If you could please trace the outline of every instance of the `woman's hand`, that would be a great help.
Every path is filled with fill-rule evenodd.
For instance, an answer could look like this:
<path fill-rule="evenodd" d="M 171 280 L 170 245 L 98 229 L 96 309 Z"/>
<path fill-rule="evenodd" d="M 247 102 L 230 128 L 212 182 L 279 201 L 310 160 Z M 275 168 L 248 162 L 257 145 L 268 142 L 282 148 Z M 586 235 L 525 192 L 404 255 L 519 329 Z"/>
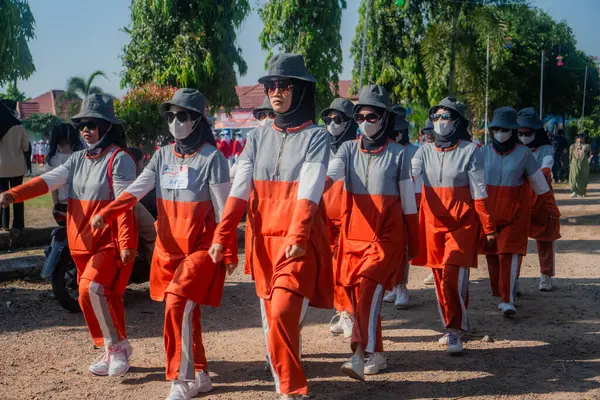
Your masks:
<path fill-rule="evenodd" d="M 228 275 L 232 275 L 232 274 L 235 270 L 237 268 L 237 264 L 233 263 L 231 264 L 226 264 L 226 268 L 228 273 Z"/>
<path fill-rule="evenodd" d="M 105 218 L 100 215 L 94 215 L 91 220 L 90 223 L 91 226 L 96 229 L 101 229 L 105 227 L 106 225 L 106 223 L 104 219 Z"/>
<path fill-rule="evenodd" d="M 497 239 L 497 234 L 498 233 L 494 232 L 486 235 L 486 244 L 488 247 L 493 246 Z"/>
<path fill-rule="evenodd" d="M 216 243 L 213 243 L 209 249 L 208 253 L 214 263 L 217 263 L 222 261 L 224 256 L 224 246 L 220 244 Z M 232 271 L 231 270 L 230 275 Z"/>
<path fill-rule="evenodd" d="M 124 265 L 127 265 L 132 264 L 136 256 L 136 250 L 134 249 L 122 249 L 120 253 L 121 260 Z"/>
<path fill-rule="evenodd" d="M 297 245 L 288 245 L 285 250 L 286 258 L 290 259 L 293 258 L 300 257 L 306 254 L 306 250 L 305 250 L 301 247 Z"/>
<path fill-rule="evenodd" d="M 0 193 L 0 204 L 2 208 L 6 208 L 7 207 L 11 204 L 15 202 L 15 200 L 14 196 L 7 192 L 2 192 L 4 193 Z"/>

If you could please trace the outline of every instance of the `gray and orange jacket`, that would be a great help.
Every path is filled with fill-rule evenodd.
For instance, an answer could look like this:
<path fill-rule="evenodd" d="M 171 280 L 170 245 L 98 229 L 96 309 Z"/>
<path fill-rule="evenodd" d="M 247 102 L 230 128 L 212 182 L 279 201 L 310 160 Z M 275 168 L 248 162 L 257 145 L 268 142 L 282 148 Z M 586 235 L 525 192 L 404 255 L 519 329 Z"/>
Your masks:
<path fill-rule="evenodd" d="M 19 202 L 39 196 L 68 184 L 69 190 L 67 205 L 67 232 L 69 244 L 69 248 L 72 253 L 93 254 L 108 248 L 117 246 L 119 250 L 126 249 L 137 249 L 137 226 L 133 212 L 124 213 L 115 222 L 100 230 L 93 229 L 89 223 L 92 216 L 98 212 L 123 191 L 136 178 L 136 166 L 132 156 L 113 145 L 97 156 L 89 157 L 84 150 L 73 153 L 65 163 L 47 173 L 11 190 L 10 193 L 15 197 L 15 201 Z M 108 166 L 113 154 L 112 163 L 112 189 L 109 181 Z"/>
<path fill-rule="evenodd" d="M 326 169 L 330 154 L 328 132 L 310 122 L 301 126 L 282 131 L 273 124 L 257 128 L 248 134 L 246 145 L 237 163 L 237 169 L 230 195 L 225 206 L 222 221 L 217 228 L 213 241 L 226 246 L 230 236 L 234 233 L 247 205 L 246 246 L 246 272 L 251 274 L 256 284 L 257 296 L 269 300 L 274 288 L 285 288 L 309 299 L 312 306 L 331 309 L 333 302 L 333 289 L 331 259 L 325 213 L 321 200 L 325 183 Z M 289 245 L 297 245 L 306 250 L 305 256 L 289 259 L 285 255 L 285 248 Z"/>
<path fill-rule="evenodd" d="M 410 264 L 426 266 L 433 268 L 441 268 L 446 264 L 464 267 L 477 267 L 477 256 L 479 233 L 487 234 L 495 232 L 495 226 L 488 210 L 483 157 L 477 145 L 460 140 L 455 146 L 445 149 L 438 148 L 432 143 L 425 144 L 419 148 L 412 161 L 414 179 L 423 178 L 423 196 L 420 213 L 420 238 L 422 247 L 420 256 L 412 260 Z"/>
<path fill-rule="evenodd" d="M 557 217 L 551 217 L 546 210 L 542 203 L 533 189 L 530 190 L 532 207 L 531 214 L 531 222 L 529 230 L 529 237 L 537 240 L 546 241 L 552 241 L 560 238 L 560 219 Z M 545 177 L 552 192 L 551 180 L 552 181 L 551 173 L 554 163 L 554 148 L 550 145 L 543 145 L 536 148 L 531 148 L 534 157 L 540 166 Z"/>
<path fill-rule="evenodd" d="M 225 276 L 225 267 L 214 264 L 208 255 L 208 250 L 212 242 L 212 237 L 231 187 L 228 163 L 222 153 L 210 144 L 204 144 L 196 153 L 184 156 L 176 153 L 174 144 L 160 148 L 154 155 L 148 165 L 132 185 L 127 188 L 118 199 L 98 213 L 109 223 L 131 208 L 150 191 L 156 187 L 157 217 L 156 223 L 157 237 L 152 263 L 150 281 L 150 292 L 152 300 L 163 301 L 166 292 L 174 293 L 200 304 L 218 306 L 221 300 Z M 183 179 L 185 183 L 175 186 L 169 182 L 173 175 L 174 169 L 187 171 L 187 178 Z M 228 252 L 224 259 L 224 263 L 237 263 L 237 246 L 228 244 Z"/>
<path fill-rule="evenodd" d="M 337 284 L 346 287 L 356 285 L 363 276 L 389 288 L 393 285 L 392 279 L 402 258 L 402 250 L 408 243 L 409 257 L 416 257 L 419 251 L 418 230 L 418 221 L 413 181 L 411 177 L 411 167 L 410 158 L 404 146 L 390 140 L 382 147 L 374 152 L 362 149 L 360 139 L 343 143 L 329 165 L 328 176 L 333 181 L 332 188 L 343 182 L 346 197 L 342 217 L 342 224 L 336 269 Z"/>
<path fill-rule="evenodd" d="M 422 194 L 422 190 L 423 182 L 422 176 L 414 180 L 415 192 L 416 201 L 417 207 L 419 210 Z M 412 161 L 419 147 L 411 143 L 407 143 L 409 144 L 403 145 L 411 162 L 411 171 L 412 169 Z M 412 177 L 412 172 L 411 175 Z"/>
<path fill-rule="evenodd" d="M 485 254 L 509 253 L 514 254 L 526 254 L 528 234 L 531 216 L 531 189 L 537 195 L 546 213 L 554 214 L 558 212 L 553 197 L 543 173 L 529 148 L 517 143 L 514 149 L 502 155 L 495 151 L 492 145 L 482 147 L 481 151 L 484 157 L 486 182 L 489 198 L 488 202 L 490 211 L 496 223 L 498 232 L 497 249 L 485 251 L 481 251 Z M 525 176 L 529 184 L 524 181 Z"/>

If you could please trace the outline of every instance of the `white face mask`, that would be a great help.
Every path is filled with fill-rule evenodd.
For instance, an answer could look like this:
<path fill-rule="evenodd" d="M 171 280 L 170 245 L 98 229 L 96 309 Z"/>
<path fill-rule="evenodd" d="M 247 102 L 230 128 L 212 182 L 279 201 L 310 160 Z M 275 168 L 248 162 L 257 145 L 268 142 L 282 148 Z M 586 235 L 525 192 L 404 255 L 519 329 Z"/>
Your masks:
<path fill-rule="evenodd" d="M 182 140 L 186 138 L 190 135 L 194 128 L 197 122 L 199 122 L 200 118 L 194 121 L 188 120 L 182 123 L 175 117 L 169 125 L 169 130 L 170 132 L 176 140 Z"/>
<path fill-rule="evenodd" d="M 509 140 L 512 136 L 512 132 L 510 131 L 496 131 L 494 134 L 494 139 L 501 143 L 503 143 Z"/>
<path fill-rule="evenodd" d="M 434 123 L 434 129 L 435 133 L 441 136 L 446 136 L 450 134 L 454 128 L 454 122 L 452 121 L 445 121 L 441 119 L 435 122 Z"/>
<path fill-rule="evenodd" d="M 519 135 L 519 140 L 525 145 L 527 145 L 531 143 L 535 139 L 535 135 L 529 136 L 523 136 Z"/>
<path fill-rule="evenodd" d="M 342 135 L 345 131 L 350 121 L 343 122 L 340 124 L 336 124 L 336 123 L 332 121 L 327 127 L 327 131 L 332 135 L 337 137 L 338 136 Z"/>
<path fill-rule="evenodd" d="M 379 119 L 376 123 L 370 123 L 366 121 L 362 122 L 360 125 L 360 129 L 363 135 L 367 136 L 368 138 L 372 138 L 378 134 L 381 129 L 383 119 Z"/>

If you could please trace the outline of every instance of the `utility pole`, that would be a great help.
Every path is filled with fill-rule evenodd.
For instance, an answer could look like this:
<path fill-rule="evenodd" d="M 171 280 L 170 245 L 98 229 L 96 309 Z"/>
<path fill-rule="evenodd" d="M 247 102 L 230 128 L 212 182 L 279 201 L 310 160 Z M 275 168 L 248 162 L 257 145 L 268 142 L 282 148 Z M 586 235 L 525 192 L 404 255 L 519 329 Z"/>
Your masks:
<path fill-rule="evenodd" d="M 489 85 L 490 63 L 490 34 L 488 33 L 487 41 L 486 66 L 486 81 L 485 104 L 485 126 L 484 130 L 485 140 L 485 145 L 489 144 L 488 116 L 489 92 Z"/>
<path fill-rule="evenodd" d="M 540 118 L 543 122 L 543 93 L 544 73 L 545 54 L 545 50 L 542 50 L 541 57 L 541 71 L 540 92 Z"/>
<path fill-rule="evenodd" d="M 585 104 L 586 100 L 587 82 L 588 70 L 588 66 L 586 66 L 585 71 L 584 85 L 583 96 L 582 112 L 581 117 L 583 119 L 585 115 Z"/>
<path fill-rule="evenodd" d="M 367 0 L 366 7 L 365 20 L 363 33 L 362 44 L 361 62 L 360 73 L 359 88 L 359 92 L 362 88 L 363 82 L 364 62 L 365 60 L 366 44 L 366 38 L 367 34 L 371 0 Z"/>

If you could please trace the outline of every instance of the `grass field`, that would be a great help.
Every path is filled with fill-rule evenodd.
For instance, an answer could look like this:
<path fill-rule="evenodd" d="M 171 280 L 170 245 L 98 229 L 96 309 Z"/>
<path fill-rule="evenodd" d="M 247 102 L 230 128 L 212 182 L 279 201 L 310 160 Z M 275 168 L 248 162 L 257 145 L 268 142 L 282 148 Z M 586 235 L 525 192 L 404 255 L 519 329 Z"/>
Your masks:
<path fill-rule="evenodd" d="M 48 193 L 44 195 L 33 199 L 28 200 L 26 203 L 26 208 L 43 208 L 52 209 L 53 205 L 53 202 L 52 197 L 50 193 Z"/>

